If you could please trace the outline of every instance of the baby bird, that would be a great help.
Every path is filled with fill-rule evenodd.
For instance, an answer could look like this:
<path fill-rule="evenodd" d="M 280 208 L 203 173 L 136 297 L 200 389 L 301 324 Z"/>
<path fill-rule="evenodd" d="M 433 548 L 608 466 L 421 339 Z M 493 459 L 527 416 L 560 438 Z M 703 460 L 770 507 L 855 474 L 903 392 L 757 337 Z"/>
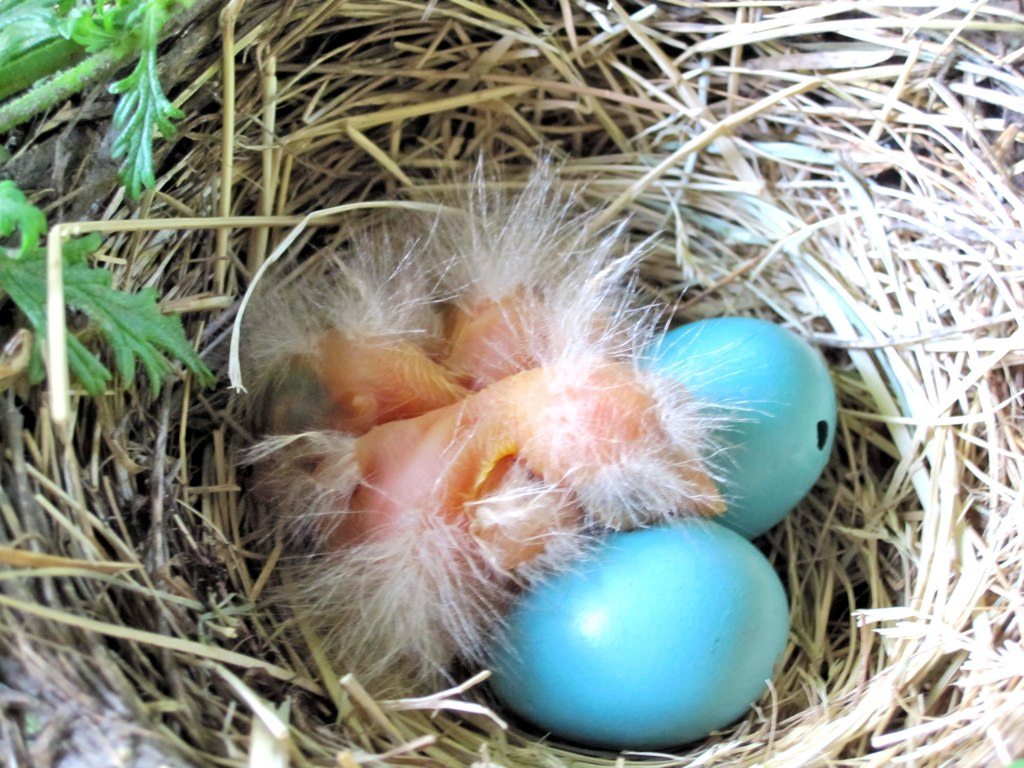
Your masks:
<path fill-rule="evenodd" d="M 518 195 L 493 191 L 479 176 L 455 213 L 441 213 L 408 239 L 380 238 L 359 244 L 334 275 L 287 290 L 263 292 L 245 329 L 247 378 L 254 383 L 250 412 L 264 438 L 250 452 L 260 468 L 257 488 L 270 526 L 291 548 L 282 599 L 323 641 L 338 665 L 378 695 L 411 695 L 445 682 L 452 663 L 487 664 L 487 651 L 501 634 L 501 618 L 521 590 L 554 571 L 571 567 L 609 530 L 631 529 L 679 515 L 713 515 L 723 509 L 715 486 L 701 462 L 709 431 L 695 404 L 678 385 L 643 370 L 643 353 L 656 334 L 657 307 L 643 301 L 633 278 L 640 252 L 626 248 L 623 229 L 593 233 L 593 216 L 577 213 L 579 197 L 558 195 L 551 169 L 542 165 Z"/>

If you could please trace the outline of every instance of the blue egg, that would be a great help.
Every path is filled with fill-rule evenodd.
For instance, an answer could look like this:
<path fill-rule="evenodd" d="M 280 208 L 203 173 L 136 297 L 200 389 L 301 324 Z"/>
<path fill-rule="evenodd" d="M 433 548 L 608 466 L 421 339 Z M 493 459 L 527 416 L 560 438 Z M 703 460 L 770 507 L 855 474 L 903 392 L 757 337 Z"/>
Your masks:
<path fill-rule="evenodd" d="M 762 693 L 788 638 L 788 606 L 783 586 L 766 558 L 746 539 L 716 523 L 690 519 L 668 527 L 612 534 L 601 548 L 571 571 L 556 575 L 527 594 L 508 617 L 506 642 L 494 654 L 492 685 L 497 697 L 510 709 L 547 732 L 576 743 L 615 749 L 647 750 L 674 747 L 700 738 L 739 719 Z"/>
<path fill-rule="evenodd" d="M 671 331 L 649 351 L 649 369 L 679 380 L 719 423 L 713 438 L 720 449 L 707 460 L 718 477 L 727 509 L 720 521 L 749 538 L 759 535 L 781 520 L 811 489 L 827 463 L 835 436 L 837 406 L 834 388 L 826 364 L 820 353 L 795 334 L 775 324 L 754 318 L 729 317 L 694 322 Z"/>

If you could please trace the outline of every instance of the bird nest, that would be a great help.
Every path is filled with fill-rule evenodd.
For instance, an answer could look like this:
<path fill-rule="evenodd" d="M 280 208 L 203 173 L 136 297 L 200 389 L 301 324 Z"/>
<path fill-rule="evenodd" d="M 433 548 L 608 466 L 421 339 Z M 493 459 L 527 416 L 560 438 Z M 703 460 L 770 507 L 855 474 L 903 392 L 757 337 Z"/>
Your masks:
<path fill-rule="evenodd" d="M 693 3 L 629 4 L 401 1 L 248 3 L 237 0 L 182 34 L 220 27 L 217 45 L 165 74 L 188 116 L 175 137 L 159 145 L 157 187 L 133 205 L 117 194 L 94 203 L 92 228 L 106 234 L 98 257 L 125 287 L 157 286 L 166 311 L 181 313 L 199 351 L 223 377 L 207 390 L 182 374 L 156 397 L 131 381 L 96 398 L 68 388 L 52 373 L 47 387 L 3 395 L 1 605 L 5 647 L 0 742 L 28 764 L 153 764 L 242 765 L 613 765 L 635 760 L 657 765 L 1002 765 L 1024 755 L 1024 580 L 1022 386 L 1024 109 L 1024 15 L 1010 3 Z M 324 652 L 316 636 L 281 632 L 282 615 L 261 599 L 279 578 L 279 551 L 254 540 L 239 450 L 251 442 L 227 379 L 232 331 L 241 298 L 261 265 L 285 255 L 301 264 L 343 249 L 352 232 L 387 217 L 390 208 L 436 197 L 483 157 L 515 188 L 544 155 L 605 223 L 627 220 L 631 239 L 650 242 L 640 278 L 684 319 L 755 314 L 784 324 L 821 348 L 830 364 L 841 406 L 834 455 L 819 484 L 793 514 L 760 541 L 786 585 L 791 607 L 790 641 L 770 689 L 740 722 L 672 755 L 609 754 L 576 749 L 507 723 L 476 696 L 475 683 L 420 699 L 376 700 Z M 34 125 L 33 142 L 54 131 L 53 117 Z"/>

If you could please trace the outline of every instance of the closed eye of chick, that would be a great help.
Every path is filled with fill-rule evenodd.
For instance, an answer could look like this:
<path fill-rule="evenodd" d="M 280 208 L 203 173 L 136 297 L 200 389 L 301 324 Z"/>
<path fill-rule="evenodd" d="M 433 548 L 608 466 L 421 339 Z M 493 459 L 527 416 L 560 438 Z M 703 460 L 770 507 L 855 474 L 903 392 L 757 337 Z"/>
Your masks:
<path fill-rule="evenodd" d="M 642 369 L 642 355 L 655 333 L 654 314 L 630 281 L 640 255 L 625 248 L 622 230 L 589 234 L 591 217 L 572 213 L 578 201 L 555 193 L 552 171 L 543 165 L 518 196 L 492 192 L 481 179 L 462 203 L 464 214 L 426 222 L 413 247 L 380 240 L 346 262 L 342 275 L 277 296 L 267 290 L 246 328 L 248 378 L 256 382 L 250 410 L 265 438 L 250 452 L 258 467 L 257 491 L 269 529 L 287 542 L 291 556 L 279 598 L 322 638 L 340 672 L 353 672 L 377 694 L 410 695 L 442 683 L 453 661 L 485 665 L 488 640 L 501 633 L 502 617 L 523 587 L 578 562 L 604 532 L 641 527 L 678 515 L 712 515 L 723 511 L 717 490 L 702 463 L 709 427 L 686 391 Z"/>

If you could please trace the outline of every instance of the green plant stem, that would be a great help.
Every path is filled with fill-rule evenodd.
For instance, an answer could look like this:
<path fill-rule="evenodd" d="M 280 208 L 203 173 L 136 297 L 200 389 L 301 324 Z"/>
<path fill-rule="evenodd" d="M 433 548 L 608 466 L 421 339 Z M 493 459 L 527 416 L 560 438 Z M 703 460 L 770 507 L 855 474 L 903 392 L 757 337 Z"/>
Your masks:
<path fill-rule="evenodd" d="M 113 48 L 92 55 L 19 96 L 0 106 L 0 134 L 4 134 L 13 128 L 29 120 L 36 115 L 61 103 L 91 84 L 105 77 L 132 54 Z"/>
<path fill-rule="evenodd" d="M 37 46 L 4 67 L 0 81 L 0 101 L 18 93 L 39 81 L 79 61 L 85 54 L 83 48 L 75 42 L 61 38 L 57 38 Z"/>

